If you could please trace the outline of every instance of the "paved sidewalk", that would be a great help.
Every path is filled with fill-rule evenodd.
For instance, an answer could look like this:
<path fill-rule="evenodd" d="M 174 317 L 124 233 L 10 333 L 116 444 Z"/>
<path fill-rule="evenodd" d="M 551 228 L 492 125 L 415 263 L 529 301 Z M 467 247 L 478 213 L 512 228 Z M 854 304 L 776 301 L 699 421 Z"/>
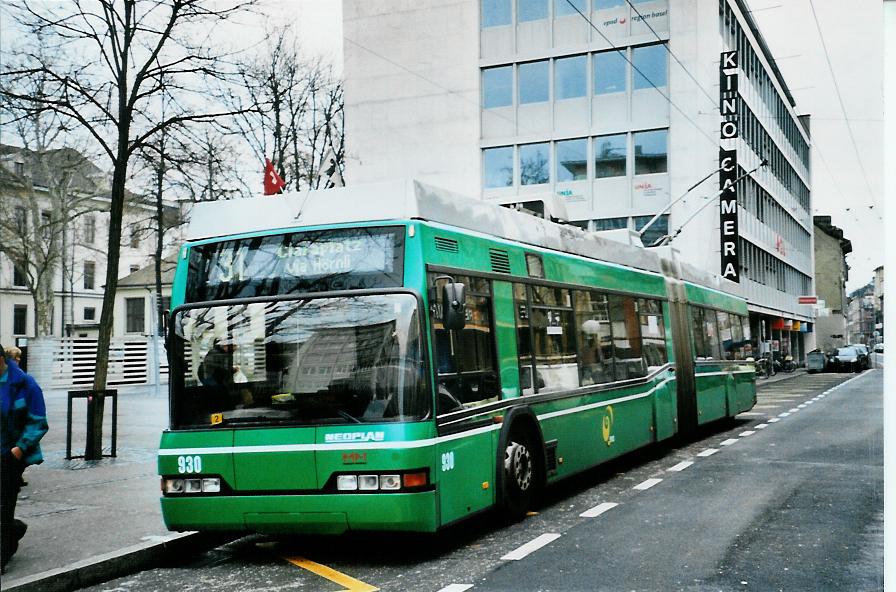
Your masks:
<path fill-rule="evenodd" d="M 28 530 L 2 579 L 3 589 L 59 589 L 48 581 L 38 584 L 32 576 L 52 569 L 75 570 L 70 564 L 108 554 L 115 554 L 134 546 L 151 548 L 172 537 L 162 522 L 159 504 L 159 479 L 156 473 L 156 455 L 161 431 L 166 427 L 168 419 L 167 387 L 157 396 L 152 386 L 118 388 L 118 426 L 117 457 L 96 461 L 66 460 L 67 390 L 45 391 L 50 430 L 42 441 L 45 463 L 27 469 L 24 476 L 28 484 L 20 493 L 16 516 L 28 523 Z M 73 406 L 72 454 L 83 454 L 85 441 L 86 399 L 75 399 Z M 106 399 L 104 427 L 104 452 L 108 453 L 111 442 L 111 400 Z"/>

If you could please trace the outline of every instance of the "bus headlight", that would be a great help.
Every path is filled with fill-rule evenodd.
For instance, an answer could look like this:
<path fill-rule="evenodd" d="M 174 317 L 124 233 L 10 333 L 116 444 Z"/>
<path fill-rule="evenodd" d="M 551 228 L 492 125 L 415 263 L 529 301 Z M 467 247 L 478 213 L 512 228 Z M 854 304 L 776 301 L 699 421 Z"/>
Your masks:
<path fill-rule="evenodd" d="M 164 489 L 165 493 L 183 493 L 184 489 L 184 479 L 165 479 L 165 487 Z"/>
<path fill-rule="evenodd" d="M 184 493 L 202 493 L 202 479 L 185 479 L 185 484 Z"/>
<path fill-rule="evenodd" d="M 337 490 L 344 491 L 353 491 L 358 489 L 357 476 L 355 475 L 339 475 L 337 478 Z"/>
<path fill-rule="evenodd" d="M 359 489 L 366 491 L 371 491 L 379 489 L 379 479 L 378 475 L 359 475 Z"/>
<path fill-rule="evenodd" d="M 380 478 L 380 489 L 385 490 L 397 490 L 401 488 L 401 481 L 400 476 L 396 474 L 397 475 L 382 475 Z"/>

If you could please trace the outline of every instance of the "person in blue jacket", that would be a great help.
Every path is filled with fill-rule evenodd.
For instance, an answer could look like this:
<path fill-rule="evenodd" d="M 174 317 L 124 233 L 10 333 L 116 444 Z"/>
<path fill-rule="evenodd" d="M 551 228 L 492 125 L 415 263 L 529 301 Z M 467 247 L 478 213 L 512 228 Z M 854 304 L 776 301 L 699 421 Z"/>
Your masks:
<path fill-rule="evenodd" d="M 27 466 L 43 462 L 39 441 L 48 430 L 45 404 L 42 391 L 33 378 L 20 369 L 14 361 L 6 359 L 4 349 L 0 345 L 0 410 L 2 414 L 0 421 L 0 495 L 0 571 L 5 571 L 7 563 L 18 548 L 18 543 L 27 528 L 24 522 L 14 519 L 17 498 L 21 485 L 22 473 Z"/>

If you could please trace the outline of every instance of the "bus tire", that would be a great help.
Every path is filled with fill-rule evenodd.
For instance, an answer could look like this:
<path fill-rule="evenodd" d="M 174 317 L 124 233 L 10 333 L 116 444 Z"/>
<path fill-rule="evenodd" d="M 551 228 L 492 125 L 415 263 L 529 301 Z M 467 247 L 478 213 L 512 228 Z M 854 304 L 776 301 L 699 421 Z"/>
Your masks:
<path fill-rule="evenodd" d="M 515 426 L 511 431 L 506 443 L 503 458 L 503 489 L 502 512 L 505 519 L 509 521 L 517 521 L 525 517 L 526 513 L 532 506 L 541 483 L 541 466 L 540 459 L 541 455 L 537 447 L 537 439 L 532 435 L 530 430 Z"/>

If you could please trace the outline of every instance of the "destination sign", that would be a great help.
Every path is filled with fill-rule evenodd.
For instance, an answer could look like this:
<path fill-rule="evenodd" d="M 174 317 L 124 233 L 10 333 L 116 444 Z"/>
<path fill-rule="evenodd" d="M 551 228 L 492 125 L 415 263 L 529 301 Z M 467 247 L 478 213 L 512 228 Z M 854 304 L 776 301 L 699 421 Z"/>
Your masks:
<path fill-rule="evenodd" d="M 347 229 L 305 232 L 247 238 L 198 246 L 191 249 L 190 268 L 187 290 L 187 302 L 302 292 L 401 286 L 402 280 L 403 252 L 403 228 L 354 228 Z"/>

